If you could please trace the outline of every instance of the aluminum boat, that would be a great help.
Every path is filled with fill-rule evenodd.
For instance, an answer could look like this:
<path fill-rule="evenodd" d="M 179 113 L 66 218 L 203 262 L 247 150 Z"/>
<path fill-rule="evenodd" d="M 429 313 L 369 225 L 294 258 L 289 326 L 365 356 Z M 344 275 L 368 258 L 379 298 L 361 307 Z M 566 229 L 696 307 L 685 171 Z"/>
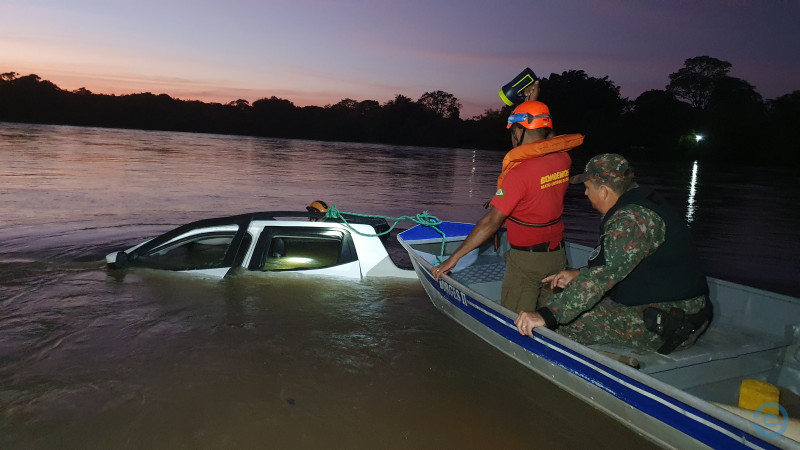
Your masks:
<path fill-rule="evenodd" d="M 800 448 L 797 417 L 800 413 L 800 352 L 798 345 L 800 334 L 800 299 L 761 290 L 713 278 L 708 278 L 715 315 L 711 325 L 693 347 L 667 355 L 638 351 L 621 346 L 602 345 L 584 346 L 545 328 L 536 328 L 533 338 L 520 335 L 513 323 L 516 315 L 499 304 L 505 264 L 502 256 L 509 247 L 502 231 L 498 246 L 491 240 L 464 257 L 452 271 L 437 281 L 432 276 L 432 267 L 455 250 L 474 227 L 471 223 L 442 222 L 437 229 L 420 225 L 398 234 L 398 239 L 407 252 L 422 284 L 436 308 L 509 356 L 659 445 L 675 448 Z M 764 404 L 755 410 L 738 408 L 742 380 L 760 380 L 780 389 L 780 404 Z M 592 248 L 568 243 L 567 254 L 570 267 L 585 267 Z M 780 415 L 768 412 L 768 405 L 779 409 Z"/>

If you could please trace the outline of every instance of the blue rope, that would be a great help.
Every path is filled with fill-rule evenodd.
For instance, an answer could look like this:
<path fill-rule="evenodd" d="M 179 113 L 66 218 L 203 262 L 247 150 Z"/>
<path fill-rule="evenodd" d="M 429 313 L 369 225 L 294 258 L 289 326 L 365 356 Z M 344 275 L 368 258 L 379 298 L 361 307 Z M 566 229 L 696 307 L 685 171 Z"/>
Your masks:
<path fill-rule="evenodd" d="M 446 234 L 437 227 L 443 222 L 435 216 L 431 215 L 426 211 L 412 216 L 405 216 L 395 217 L 354 213 L 350 212 L 342 213 L 335 205 L 331 205 L 325 214 L 324 219 L 332 219 L 341 220 L 346 227 L 357 234 L 370 237 L 379 237 L 390 233 L 397 225 L 400 221 L 409 220 L 420 225 L 432 228 L 442 236 L 442 243 L 439 257 L 439 262 L 443 262 L 446 240 Z M 385 219 L 387 222 L 393 222 L 389 229 L 380 233 L 364 233 L 357 230 L 352 227 L 344 216 L 345 214 L 352 217 L 375 218 Z"/>

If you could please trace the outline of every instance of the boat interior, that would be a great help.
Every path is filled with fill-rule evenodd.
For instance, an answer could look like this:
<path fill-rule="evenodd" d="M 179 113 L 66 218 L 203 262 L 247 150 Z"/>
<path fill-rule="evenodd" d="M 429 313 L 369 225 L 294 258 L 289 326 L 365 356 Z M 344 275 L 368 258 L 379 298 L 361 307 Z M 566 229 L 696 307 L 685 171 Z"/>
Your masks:
<path fill-rule="evenodd" d="M 694 345 L 687 349 L 664 355 L 654 352 L 639 351 L 620 345 L 591 345 L 592 349 L 625 363 L 668 384 L 705 400 L 724 405 L 737 405 L 743 379 L 753 379 L 770 383 L 780 389 L 780 404 L 786 408 L 790 417 L 800 417 L 800 348 L 798 344 L 800 333 L 800 300 L 790 297 L 716 279 L 709 278 L 710 295 L 714 308 L 714 318 L 712 323 Z M 455 280 L 494 302 L 499 304 L 505 262 L 501 256 L 507 249 L 504 239 L 498 247 L 490 241 L 463 258 L 450 275 Z M 584 246 L 567 244 L 567 254 L 570 267 L 585 266 L 592 249 Z M 435 261 L 441 251 L 441 241 L 410 245 L 429 262 Z M 450 255 L 461 242 L 454 240 L 446 243 L 443 255 Z"/>

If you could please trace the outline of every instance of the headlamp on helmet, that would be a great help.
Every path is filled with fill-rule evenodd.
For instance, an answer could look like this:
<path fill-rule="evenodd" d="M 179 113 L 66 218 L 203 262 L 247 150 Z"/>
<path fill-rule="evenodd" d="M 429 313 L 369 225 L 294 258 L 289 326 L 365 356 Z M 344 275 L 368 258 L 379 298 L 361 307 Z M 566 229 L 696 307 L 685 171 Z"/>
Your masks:
<path fill-rule="evenodd" d="M 516 123 L 527 129 L 533 129 L 546 127 L 553 128 L 552 121 L 548 107 L 544 103 L 536 101 L 526 101 L 516 107 L 513 112 L 508 118 L 507 124 L 507 128 L 511 128 L 512 125 Z"/>

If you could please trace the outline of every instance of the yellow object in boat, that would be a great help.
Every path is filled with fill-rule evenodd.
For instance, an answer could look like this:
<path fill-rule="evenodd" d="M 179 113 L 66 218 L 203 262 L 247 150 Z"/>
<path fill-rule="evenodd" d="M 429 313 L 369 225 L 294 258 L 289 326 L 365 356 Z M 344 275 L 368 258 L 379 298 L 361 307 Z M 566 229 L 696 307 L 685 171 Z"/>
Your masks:
<path fill-rule="evenodd" d="M 738 407 L 753 411 L 757 410 L 766 403 L 779 403 L 779 389 L 775 386 L 769 383 L 753 379 L 745 379 L 741 382 Z M 779 410 L 775 407 L 765 407 L 762 412 L 768 414 L 780 415 Z"/>

